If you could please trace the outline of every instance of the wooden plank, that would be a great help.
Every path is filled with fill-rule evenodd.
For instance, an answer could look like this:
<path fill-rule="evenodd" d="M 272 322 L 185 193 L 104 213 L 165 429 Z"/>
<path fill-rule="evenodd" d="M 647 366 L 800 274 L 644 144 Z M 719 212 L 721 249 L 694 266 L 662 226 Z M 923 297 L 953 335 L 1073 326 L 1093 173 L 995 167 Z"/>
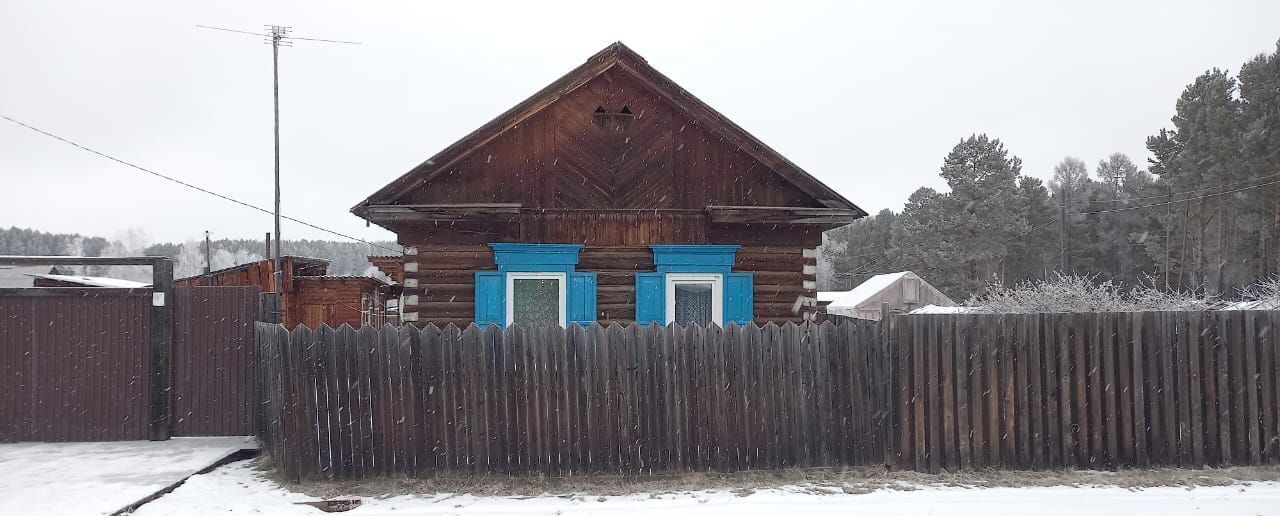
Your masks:
<path fill-rule="evenodd" d="M 1270 464 L 1280 463 L 1280 311 L 1273 311 L 1260 317 L 1259 324 L 1265 326 L 1258 329 L 1262 351 L 1260 359 L 1260 368 L 1264 380 L 1262 384 L 1262 405 L 1264 413 L 1262 442 L 1265 443 L 1264 458 Z"/>
<path fill-rule="evenodd" d="M 1134 434 L 1134 391 L 1132 360 L 1133 355 L 1132 344 L 1132 313 L 1119 313 L 1117 317 L 1116 337 L 1117 351 L 1117 396 L 1120 422 L 1118 429 L 1118 464 L 1123 465 L 1133 465 L 1136 457 Z"/>
<path fill-rule="evenodd" d="M 1146 388 L 1147 378 L 1145 367 L 1144 339 L 1148 336 L 1144 322 L 1145 318 L 1143 312 L 1134 312 L 1131 327 L 1131 354 L 1133 417 L 1133 433 L 1135 456 L 1135 463 L 1142 468 L 1150 464 L 1147 434 L 1148 424 L 1146 416 L 1147 406 Z"/>
<path fill-rule="evenodd" d="M 1014 411 L 1016 434 L 1016 444 L 1019 467 L 1033 467 L 1033 454 L 1031 450 L 1035 445 L 1031 437 L 1032 433 L 1029 410 L 1030 404 L 1029 396 L 1030 388 L 1029 354 L 1030 350 L 1028 325 L 1023 323 L 1028 319 L 1022 314 L 1009 316 L 1010 336 L 1013 340 L 1011 348 L 1013 359 L 1015 391 L 1014 395 L 1015 407 Z"/>
<path fill-rule="evenodd" d="M 1088 428 L 1088 408 L 1087 383 L 1088 371 L 1087 352 L 1088 348 L 1087 339 L 1091 329 L 1087 323 L 1086 314 L 1073 314 L 1073 330 L 1072 353 L 1074 361 L 1072 368 L 1073 388 L 1073 396 L 1072 400 L 1074 428 L 1073 440 L 1075 445 L 1075 464 L 1082 467 L 1089 465 L 1090 432 Z"/>
<path fill-rule="evenodd" d="M 1176 341 L 1170 312 L 1162 312 L 1157 314 L 1157 331 L 1161 337 L 1156 341 L 1160 352 L 1160 359 L 1161 376 L 1160 381 L 1162 426 L 1164 462 L 1168 464 L 1176 464 L 1178 455 L 1178 435 L 1177 412 L 1177 388 L 1175 378 L 1175 365 Z"/>
<path fill-rule="evenodd" d="M 959 380 L 956 376 L 954 335 L 947 316 L 928 316 L 931 326 L 930 335 L 938 334 L 939 340 L 939 358 L 937 372 L 941 394 L 941 405 L 939 409 L 942 426 L 942 465 L 949 471 L 956 471 L 959 466 L 956 417 L 958 409 L 956 389 Z"/>
<path fill-rule="evenodd" d="M 1184 313 L 1169 313 L 1170 326 L 1174 332 L 1167 339 L 1176 350 L 1174 362 L 1174 383 L 1176 390 L 1177 420 L 1178 465 L 1187 466 L 1193 464 L 1192 455 L 1191 423 L 1192 417 L 1191 410 L 1193 403 L 1189 395 L 1190 391 L 1190 385 L 1189 356 L 1190 352 L 1189 339 L 1187 333 L 1189 320 Z"/>
<path fill-rule="evenodd" d="M 1243 346 L 1244 374 L 1239 379 L 1243 384 L 1242 390 L 1245 397 L 1245 405 L 1244 431 L 1247 435 L 1247 441 L 1250 465 L 1260 465 L 1262 461 L 1260 441 L 1261 433 L 1259 426 L 1260 415 L 1258 393 L 1259 378 L 1257 353 L 1258 343 L 1258 311 L 1245 311 L 1241 314 L 1244 319 L 1244 335 Z"/>
<path fill-rule="evenodd" d="M 954 382 L 956 386 L 956 403 L 957 407 L 955 421 L 958 440 L 957 445 L 959 449 L 959 467 L 968 470 L 973 469 L 973 462 L 971 444 L 969 405 L 970 401 L 968 388 L 969 382 L 969 352 L 966 339 L 961 329 L 961 318 L 957 316 L 951 316 L 945 321 L 949 324 L 943 328 L 951 337 L 954 348 Z"/>
<path fill-rule="evenodd" d="M 1230 341 L 1230 324 L 1227 312 L 1220 312 L 1215 314 L 1216 324 L 1216 331 L 1214 335 L 1215 367 L 1217 377 L 1218 413 L 1218 445 L 1220 465 L 1228 465 L 1237 464 L 1233 451 L 1233 443 L 1231 429 L 1231 408 L 1232 392 L 1230 378 L 1230 367 L 1228 358 Z"/>
<path fill-rule="evenodd" d="M 1058 466 L 1062 464 L 1060 444 L 1060 406 L 1059 391 L 1060 385 L 1057 356 L 1062 340 L 1059 334 L 1059 314 L 1041 314 L 1041 333 L 1044 339 L 1041 360 L 1044 379 L 1042 383 L 1045 433 L 1044 437 L 1045 461 L 1048 466 Z"/>
<path fill-rule="evenodd" d="M 1245 347 L 1244 342 L 1244 311 L 1224 311 L 1229 318 L 1229 336 L 1225 343 L 1230 361 L 1230 372 L 1229 377 L 1232 388 L 1232 396 L 1231 413 L 1233 417 L 1233 458 L 1236 464 L 1249 464 L 1247 438 L 1247 429 L 1249 425 L 1246 420 L 1247 411 L 1246 390 L 1246 384 L 1249 379 L 1244 366 Z"/>
<path fill-rule="evenodd" d="M 1057 358 L 1058 390 L 1058 399 L 1059 403 L 1058 414 L 1060 425 L 1058 431 L 1061 461 L 1064 466 L 1077 466 L 1074 453 L 1075 445 L 1074 437 L 1072 380 L 1073 372 L 1072 352 L 1074 348 L 1075 329 L 1072 314 L 1059 315 Z"/>
<path fill-rule="evenodd" d="M 1105 465 L 1105 458 L 1103 450 L 1103 391 L 1101 365 L 1102 352 L 1101 348 L 1102 334 L 1104 330 L 1101 314 L 1089 314 L 1086 322 L 1092 326 L 1087 343 L 1088 363 L 1087 385 L 1088 389 L 1088 423 L 1090 431 L 1089 466 L 1093 469 L 1097 469 Z"/>
<path fill-rule="evenodd" d="M 944 455 L 949 452 L 944 437 L 944 429 L 943 412 L 949 410 L 949 405 L 945 404 L 943 395 L 945 376 L 941 370 L 943 365 L 939 328 L 934 316 L 924 316 L 924 329 L 926 337 L 925 359 L 926 365 L 926 393 L 925 400 L 928 417 L 927 421 L 929 446 L 928 455 L 930 473 L 939 473 L 945 463 Z"/>
<path fill-rule="evenodd" d="M 1104 417 L 1104 437 L 1106 444 L 1105 464 L 1113 469 L 1119 466 L 1119 435 L 1117 426 L 1120 410 L 1118 399 L 1118 388 L 1116 356 L 1116 341 L 1117 335 L 1115 315 L 1111 313 L 1101 313 L 1098 318 L 1102 326 L 1101 335 L 1101 357 L 1099 362 L 1102 373 L 1102 410 L 1106 417 Z"/>
<path fill-rule="evenodd" d="M 1203 468 L 1205 463 L 1203 407 L 1205 402 L 1202 392 L 1202 341 L 1200 336 L 1203 329 L 1203 320 L 1198 314 L 1192 313 L 1184 316 L 1184 331 L 1180 336 L 1180 343 L 1186 352 L 1189 412 L 1188 412 L 1191 464 L 1194 468 Z"/>
<path fill-rule="evenodd" d="M 1272 392 L 1272 402 L 1267 405 L 1273 412 L 1274 432 L 1268 441 L 1271 451 L 1271 463 L 1280 463 L 1280 311 L 1271 311 L 1270 316 L 1268 336 L 1269 340 L 1269 348 L 1272 360 L 1268 366 L 1271 371 L 1272 387 L 1268 392 Z"/>
<path fill-rule="evenodd" d="M 1020 323 L 1025 341 L 1025 353 L 1028 375 L 1028 402 L 1026 409 L 1029 413 L 1030 427 L 1031 467 L 1036 469 L 1045 468 L 1045 409 L 1043 397 L 1042 381 L 1043 369 L 1041 357 L 1044 338 L 1041 334 L 1043 326 L 1039 314 L 1023 314 Z"/>
<path fill-rule="evenodd" d="M 921 472 L 929 471 L 929 465 L 930 455 L 928 445 L 926 422 L 927 405 L 932 403 L 929 399 L 926 365 L 927 361 L 926 354 L 928 337 L 925 332 L 924 317 L 911 317 L 912 328 L 909 341 L 912 349 L 913 402 L 914 435 L 913 454 L 915 470 Z"/>
<path fill-rule="evenodd" d="M 1001 315 L 998 321 L 998 332 L 1000 332 L 1000 366 L 1002 378 L 1001 395 L 1004 399 L 1000 416 L 1005 429 L 1001 439 L 1004 444 L 1001 454 L 1005 461 L 1004 465 L 1012 467 L 1020 467 L 1019 447 L 1024 446 L 1018 439 L 1018 402 L 1015 397 L 1018 392 L 1018 385 L 1015 381 L 1015 366 L 1014 339 L 1012 331 L 1011 315 Z"/>
<path fill-rule="evenodd" d="M 983 339 L 979 316 L 972 314 L 964 314 L 959 317 L 958 327 L 962 333 L 969 360 L 969 376 L 968 387 L 970 400 L 969 404 L 970 414 L 970 428 L 973 468 L 983 468 L 991 466 L 988 436 L 986 427 L 987 413 L 986 415 L 987 400 L 991 393 L 985 388 L 987 347 Z"/>
<path fill-rule="evenodd" d="M 1002 430 L 1001 406 L 1002 394 L 1002 356 L 998 339 L 998 319 L 994 317 L 984 317 L 982 336 L 986 353 L 984 369 L 986 373 L 986 413 L 987 419 L 985 423 L 988 433 L 986 441 L 989 448 L 990 458 L 989 464 L 993 466 L 1003 464 L 1003 452 L 1005 435 Z"/>

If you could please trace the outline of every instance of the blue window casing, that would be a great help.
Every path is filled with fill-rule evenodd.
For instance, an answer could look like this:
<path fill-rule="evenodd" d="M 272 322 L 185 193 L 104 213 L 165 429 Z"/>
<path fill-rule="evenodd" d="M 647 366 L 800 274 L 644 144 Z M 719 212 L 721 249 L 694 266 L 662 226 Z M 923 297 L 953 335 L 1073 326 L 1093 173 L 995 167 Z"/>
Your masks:
<path fill-rule="evenodd" d="M 575 271 L 582 244 L 537 244 L 491 243 L 497 267 L 497 271 L 479 271 L 475 273 L 475 324 L 482 326 L 492 324 L 504 327 L 508 325 L 509 319 L 506 309 L 507 273 L 536 272 L 555 272 L 564 273 L 566 278 L 565 307 L 566 321 L 571 324 L 590 324 L 596 321 L 597 278 L 596 273 Z"/>
<path fill-rule="evenodd" d="M 753 320 L 753 274 L 732 271 L 736 252 L 740 245 L 650 245 L 653 252 L 656 271 L 637 273 L 636 278 L 636 322 L 642 324 L 656 323 L 663 325 L 666 321 L 666 289 L 668 273 L 717 273 L 722 275 L 723 287 L 723 319 L 725 323 L 747 324 Z"/>

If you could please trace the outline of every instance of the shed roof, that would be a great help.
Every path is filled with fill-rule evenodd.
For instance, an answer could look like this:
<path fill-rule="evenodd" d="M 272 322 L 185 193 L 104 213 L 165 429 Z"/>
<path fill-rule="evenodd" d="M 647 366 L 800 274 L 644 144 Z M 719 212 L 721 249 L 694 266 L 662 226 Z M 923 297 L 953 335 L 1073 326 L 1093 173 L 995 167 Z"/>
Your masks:
<path fill-rule="evenodd" d="M 106 277 L 64 275 L 56 274 L 26 274 L 32 277 L 93 287 L 114 288 L 146 288 L 152 285 L 149 283 Z"/>

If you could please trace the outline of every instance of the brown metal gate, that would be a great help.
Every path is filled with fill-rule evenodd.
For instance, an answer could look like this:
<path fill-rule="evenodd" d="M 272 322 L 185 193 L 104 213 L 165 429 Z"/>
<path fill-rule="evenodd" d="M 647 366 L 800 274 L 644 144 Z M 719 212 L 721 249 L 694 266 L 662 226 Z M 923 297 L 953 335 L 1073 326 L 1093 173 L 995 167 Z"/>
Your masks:
<path fill-rule="evenodd" d="M 175 436 L 230 435 L 251 435 L 250 418 L 253 399 L 254 323 L 258 315 L 259 287 L 188 287 L 174 289 L 175 328 L 172 354 L 173 386 L 171 419 Z"/>
<path fill-rule="evenodd" d="M 4 289 L 0 294 L 0 442 L 29 441 L 100 441 L 156 439 L 154 420 L 167 421 L 168 435 L 249 435 L 253 379 L 254 322 L 258 314 L 258 287 L 195 287 L 173 289 L 170 303 L 174 311 L 172 344 L 158 356 L 169 360 L 168 376 L 154 368 L 156 353 L 153 341 L 153 289 L 75 288 L 36 288 Z"/>
<path fill-rule="evenodd" d="M 60 288 L 56 289 L 10 289 L 0 299 L 0 442 L 25 441 L 95 441 L 148 439 L 151 357 L 151 289 Z"/>

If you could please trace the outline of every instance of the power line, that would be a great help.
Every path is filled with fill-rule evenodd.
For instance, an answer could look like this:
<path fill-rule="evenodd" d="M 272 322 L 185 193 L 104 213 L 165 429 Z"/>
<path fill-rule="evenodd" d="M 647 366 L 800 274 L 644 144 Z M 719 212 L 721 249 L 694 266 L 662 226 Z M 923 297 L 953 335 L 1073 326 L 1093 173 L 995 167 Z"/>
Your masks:
<path fill-rule="evenodd" d="M 1205 188 L 1204 189 L 1169 193 L 1157 195 L 1127 198 L 1128 199 L 1107 199 L 1089 200 L 1088 203 L 1128 202 L 1137 200 L 1163 198 L 1174 196 L 1203 193 L 1231 186 L 1238 184 L 1280 177 L 1280 173 L 1241 180 Z M 1179 199 L 1175 202 L 1180 202 L 1188 199 Z"/>
<path fill-rule="evenodd" d="M 1069 215 L 1088 215 L 1113 212 L 1126 211 L 1154 207 L 1205 199 L 1218 196 L 1230 194 L 1280 183 L 1280 179 L 1266 183 L 1259 184 L 1233 190 L 1215 193 L 1202 196 L 1180 199 L 1158 203 L 1146 204 L 1146 205 L 1085 212 L 1074 213 Z"/>
<path fill-rule="evenodd" d="M 41 134 L 55 139 L 85 151 L 118 163 L 152 175 L 227 201 L 268 214 L 273 214 L 272 211 L 195 185 L 107 154 L 15 119 L 0 113 L 0 118 Z M 281 218 L 340 237 L 367 244 L 382 249 L 398 253 L 402 251 L 383 246 L 372 242 L 315 225 L 293 217 L 281 215 Z"/>
<path fill-rule="evenodd" d="M 311 38 L 290 37 L 292 27 L 275 25 L 264 26 L 270 32 L 262 34 L 247 31 L 200 25 L 196 27 L 229 32 L 261 36 L 272 48 L 273 82 L 274 134 L 274 224 L 275 242 L 273 283 L 275 292 L 280 292 L 282 287 L 282 259 L 280 249 L 281 243 L 280 224 L 281 192 L 280 169 L 280 121 L 279 98 L 279 50 L 281 46 L 291 47 L 293 39 L 332 43 L 338 43 L 358 45 L 357 42 Z"/>

